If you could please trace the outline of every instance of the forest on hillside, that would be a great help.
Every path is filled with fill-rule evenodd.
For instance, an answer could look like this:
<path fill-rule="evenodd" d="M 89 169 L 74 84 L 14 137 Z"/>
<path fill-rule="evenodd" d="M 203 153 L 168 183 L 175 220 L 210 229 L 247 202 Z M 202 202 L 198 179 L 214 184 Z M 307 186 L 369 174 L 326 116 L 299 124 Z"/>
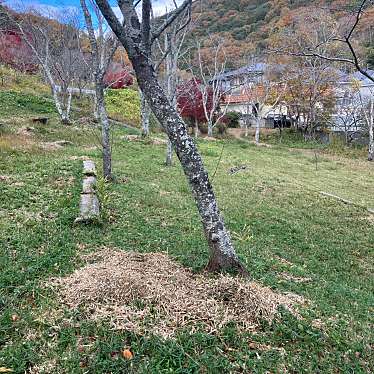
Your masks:
<path fill-rule="evenodd" d="M 358 1 L 326 0 L 272 0 L 268 1 L 252 0 L 208 0 L 204 1 L 196 1 L 194 5 L 194 28 L 189 42 L 206 39 L 219 39 L 225 41 L 227 57 L 233 67 L 241 65 L 246 62 L 247 55 L 260 54 L 268 47 L 272 40 L 290 20 L 302 13 L 314 14 L 319 10 L 334 17 L 338 23 L 343 21 L 348 13 L 357 6 Z M 360 43 L 363 50 L 362 53 L 370 67 L 374 67 L 374 45 L 372 36 L 373 30 L 374 8 L 365 14 L 360 27 Z M 211 43 L 206 41 L 205 45 Z"/>

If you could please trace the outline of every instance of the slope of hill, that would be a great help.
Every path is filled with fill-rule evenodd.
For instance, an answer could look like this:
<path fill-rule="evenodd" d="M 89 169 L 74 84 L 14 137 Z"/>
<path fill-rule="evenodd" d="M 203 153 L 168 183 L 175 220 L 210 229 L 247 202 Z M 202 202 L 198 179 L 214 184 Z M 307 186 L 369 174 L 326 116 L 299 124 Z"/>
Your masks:
<path fill-rule="evenodd" d="M 327 7 L 332 10 L 338 19 L 342 16 L 342 11 L 349 5 L 347 1 L 333 0 L 271 0 L 267 1 L 255 0 L 207 0 L 201 1 L 199 0 L 194 2 L 194 29 L 191 39 L 196 40 L 213 39 L 221 38 L 226 46 L 228 58 L 233 65 L 240 65 L 248 54 L 263 50 L 266 46 L 270 35 L 274 32 L 280 20 L 298 12 L 303 7 Z M 372 42 L 370 46 L 366 44 L 368 61 L 370 57 L 370 52 L 373 48 Z M 361 21 L 370 27 L 370 19 Z M 351 1 L 352 4 L 358 1 Z"/>

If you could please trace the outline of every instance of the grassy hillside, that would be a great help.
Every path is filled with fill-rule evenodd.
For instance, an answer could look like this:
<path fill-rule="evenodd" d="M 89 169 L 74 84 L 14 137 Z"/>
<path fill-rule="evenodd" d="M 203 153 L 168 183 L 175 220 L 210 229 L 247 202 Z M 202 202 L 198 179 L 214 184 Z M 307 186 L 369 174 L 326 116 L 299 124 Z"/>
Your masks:
<path fill-rule="evenodd" d="M 42 115 L 58 120 L 57 115 L 53 101 L 50 95 L 50 87 L 44 83 L 42 77 L 37 75 L 24 74 L 12 69 L 0 65 L 0 116 L 3 118 L 17 114 L 20 118 L 31 114 L 35 116 Z M 117 90 L 109 89 L 106 93 L 106 98 L 107 110 L 110 117 L 121 122 L 140 128 L 140 103 L 138 91 L 132 87 L 127 89 Z M 78 119 L 84 116 L 92 116 L 92 101 L 85 97 L 74 97 L 72 114 L 73 118 Z"/>
<path fill-rule="evenodd" d="M 85 256 L 104 247 L 137 252 L 163 252 L 184 266 L 199 272 L 207 262 L 208 253 L 199 218 L 182 170 L 178 164 L 170 168 L 163 166 L 165 146 L 145 141 L 131 142 L 123 140 L 124 128 L 114 128 L 113 166 L 118 182 L 100 188 L 99 192 L 104 201 L 102 223 L 78 227 L 72 223 L 77 216 L 81 184 L 82 157 L 95 159 L 100 171 L 100 151 L 96 132 L 77 126 L 63 127 L 56 120 L 47 125 L 35 124 L 32 132 L 19 131 L 29 120 L 15 113 L 4 118 L 0 115 L 0 184 L 0 288 L 0 367 L 10 368 L 16 373 L 241 373 L 245 372 L 366 373 L 372 371 L 373 311 L 373 217 L 363 207 L 373 206 L 373 165 L 363 161 L 320 153 L 317 171 L 314 152 L 275 145 L 270 148 L 256 147 L 240 140 L 199 141 L 198 146 L 211 175 L 217 170 L 213 183 L 222 210 L 239 254 L 255 281 L 269 286 L 277 292 L 292 292 L 304 297 L 307 303 L 299 309 L 302 319 L 281 310 L 272 326 L 264 322 L 251 332 L 244 333 L 233 323 L 211 334 L 201 331 L 190 334 L 188 329 L 180 331 L 174 339 L 113 329 L 110 320 L 92 321 L 82 309 L 72 310 L 58 301 L 58 289 L 48 286 L 52 278 L 70 274 L 86 264 Z M 320 195 L 320 191 L 330 192 L 355 202 L 357 206 L 346 205 Z M 69 139 L 73 145 L 60 148 L 46 147 L 51 141 Z M 132 360 L 125 360 L 120 353 L 125 346 L 135 354 Z M 246 169 L 234 174 L 229 172 L 231 168 L 245 165 Z M 33 105 L 29 117 L 43 112 Z"/>

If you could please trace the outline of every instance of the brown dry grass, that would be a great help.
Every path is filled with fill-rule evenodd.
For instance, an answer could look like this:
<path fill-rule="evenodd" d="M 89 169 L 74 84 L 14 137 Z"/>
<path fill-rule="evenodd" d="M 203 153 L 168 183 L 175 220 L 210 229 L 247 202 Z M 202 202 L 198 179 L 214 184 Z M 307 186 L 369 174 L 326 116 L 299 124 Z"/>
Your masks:
<path fill-rule="evenodd" d="M 140 254 L 135 252 L 124 252 L 108 248 L 104 248 L 95 254 L 87 257 L 88 264 L 67 277 L 53 280 L 52 284 L 58 287 L 62 302 L 72 308 L 81 308 L 90 318 L 97 320 L 109 318 L 114 328 L 130 330 L 140 334 L 152 333 L 165 337 L 172 337 L 179 329 L 186 328 L 192 333 L 200 328 L 209 333 L 215 333 L 229 322 L 235 322 L 242 329 L 248 331 L 256 329 L 261 319 L 272 321 L 281 305 L 296 314 L 294 304 L 305 302 L 300 296 L 289 294 L 280 294 L 249 280 L 226 275 L 214 276 L 207 274 L 195 274 L 178 264 L 163 253 Z"/>
<path fill-rule="evenodd" d="M 35 142 L 31 137 L 27 135 L 7 134 L 6 135 L 2 135 L 0 138 L 0 150 L 5 152 L 14 150 L 29 151 L 36 151 L 37 147 Z"/>

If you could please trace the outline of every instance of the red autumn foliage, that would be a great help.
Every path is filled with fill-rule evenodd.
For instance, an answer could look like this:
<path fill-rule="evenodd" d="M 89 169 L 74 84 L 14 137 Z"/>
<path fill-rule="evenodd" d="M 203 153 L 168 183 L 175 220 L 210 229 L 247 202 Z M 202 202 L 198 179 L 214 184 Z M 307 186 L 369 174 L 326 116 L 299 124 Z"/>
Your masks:
<path fill-rule="evenodd" d="M 193 78 L 188 81 L 183 83 L 177 87 L 177 99 L 178 109 L 182 117 L 186 119 L 201 123 L 206 122 L 206 120 L 203 103 L 203 94 L 201 88 L 202 83 L 200 79 Z M 209 112 L 213 104 L 212 94 L 213 95 L 212 91 L 208 89 L 208 93 L 207 108 Z"/>
<path fill-rule="evenodd" d="M 116 63 L 112 63 L 109 67 L 104 77 L 104 82 L 105 86 L 114 89 L 120 89 L 128 87 L 133 84 L 133 78 L 127 69 L 120 64 Z"/>
<path fill-rule="evenodd" d="M 29 73 L 33 73 L 37 71 L 38 67 L 34 60 L 32 52 L 29 47 L 19 34 L 15 31 L 11 30 L 7 30 L 0 33 L 0 63 L 9 66 L 20 71 Z"/>

